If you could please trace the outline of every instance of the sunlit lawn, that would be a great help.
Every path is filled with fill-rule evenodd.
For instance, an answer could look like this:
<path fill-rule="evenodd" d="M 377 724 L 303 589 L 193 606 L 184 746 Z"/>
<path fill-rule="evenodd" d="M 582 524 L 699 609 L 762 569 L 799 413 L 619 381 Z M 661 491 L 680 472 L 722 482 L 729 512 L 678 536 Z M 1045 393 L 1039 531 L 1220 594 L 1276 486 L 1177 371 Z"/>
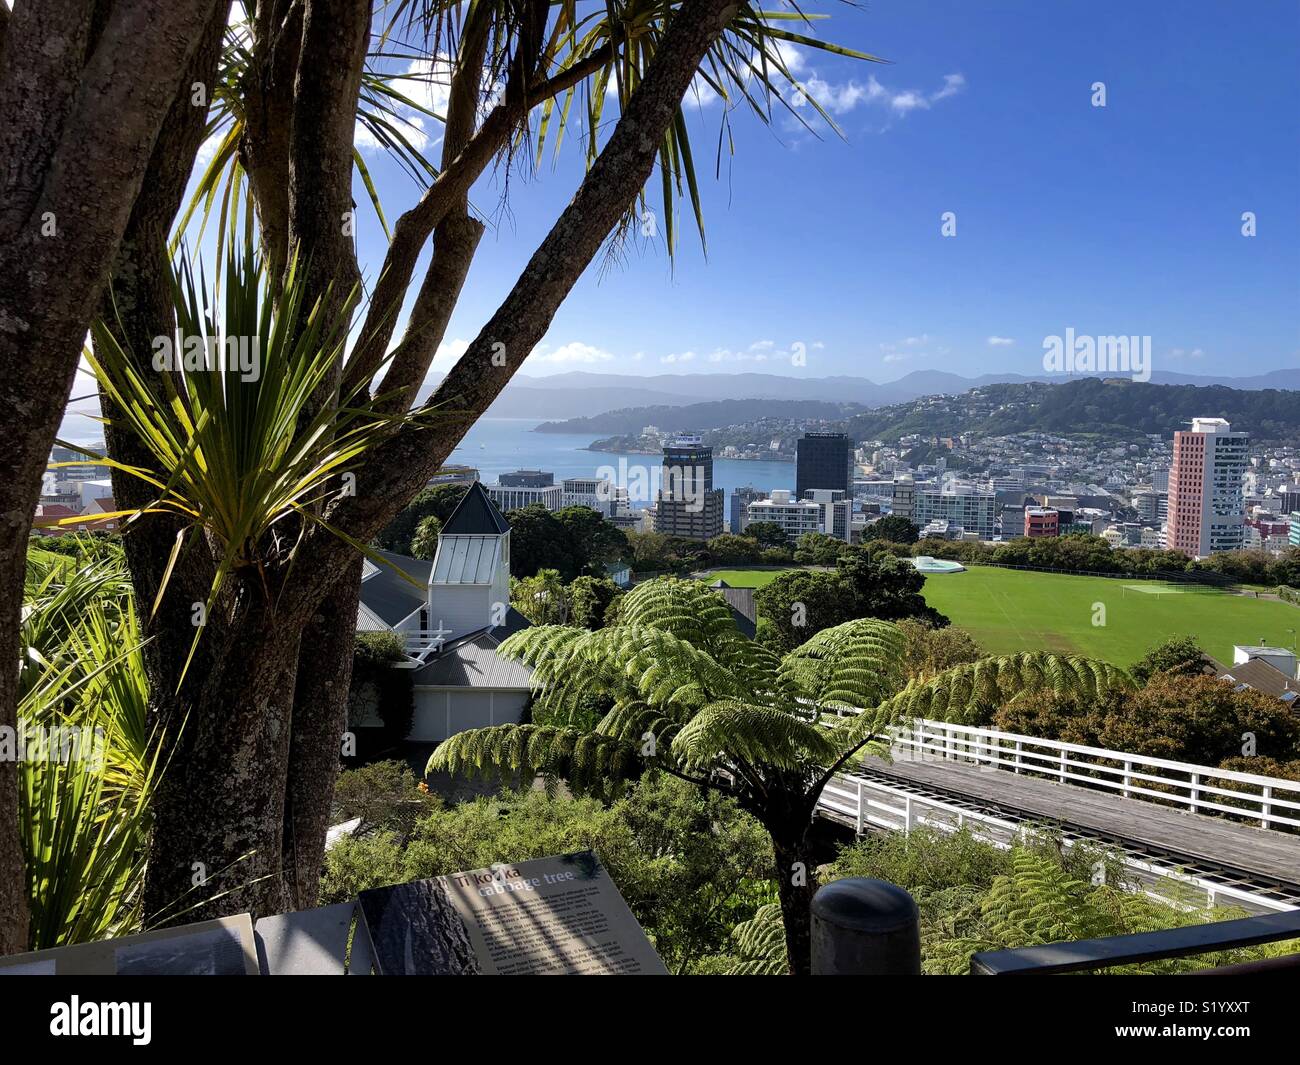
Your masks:
<path fill-rule="evenodd" d="M 1231 664 L 1233 644 L 1268 644 L 1292 648 L 1300 622 L 1300 609 L 1288 604 L 1213 591 L 1197 591 L 1120 578 L 1085 577 L 974 566 L 962 573 L 927 576 L 924 592 L 927 602 L 971 633 L 991 654 L 1043 648 L 1083 654 L 1126 666 L 1171 636 L 1193 635 L 1214 658 Z"/>

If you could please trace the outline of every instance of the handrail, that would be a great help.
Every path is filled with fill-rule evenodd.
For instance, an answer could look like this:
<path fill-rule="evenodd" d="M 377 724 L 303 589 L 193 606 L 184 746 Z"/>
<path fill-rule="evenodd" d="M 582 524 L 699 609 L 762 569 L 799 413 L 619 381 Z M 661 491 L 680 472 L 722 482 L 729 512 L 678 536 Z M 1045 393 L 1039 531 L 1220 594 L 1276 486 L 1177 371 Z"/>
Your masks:
<path fill-rule="evenodd" d="M 1045 739 L 983 727 L 918 718 L 917 723 L 953 731 L 1028 743 L 1081 754 L 1089 754 L 1114 760 L 1123 760 L 1182 771 L 1195 772 L 1221 779 L 1231 779 L 1263 785 L 1274 784 L 1300 792 L 1300 782 L 1192 763 L 1183 762 L 1054 740 Z"/>
<path fill-rule="evenodd" d="M 1098 969 L 1139 962 L 1192 956 L 1209 952 L 1300 938 L 1300 910 L 1290 910 L 1253 917 L 1140 933 L 1086 940 L 1061 942 L 1008 950 L 975 953 L 971 958 L 970 971 L 976 975 L 1054 974 Z"/>
<path fill-rule="evenodd" d="M 965 828 L 982 841 L 1004 850 L 1042 827 L 1035 821 L 1009 815 L 1001 818 L 986 810 L 960 805 L 879 780 L 851 774 L 836 776 L 820 794 L 817 807 L 827 814 L 851 821 L 858 836 L 870 827 L 910 834 L 914 828 L 925 825 L 947 833 Z M 1289 910 L 1297 907 L 1297 898 L 1262 893 L 1184 868 L 1180 861 L 1163 861 L 1151 855 L 1122 851 L 1122 861 L 1138 878 L 1151 877 L 1204 891 L 1207 907 L 1227 899 L 1236 904 L 1268 910 Z M 1068 848 L 1074 846 L 1074 841 L 1065 837 L 1061 842 Z M 1164 899 L 1158 891 L 1152 897 Z"/>
<path fill-rule="evenodd" d="M 894 749 L 942 759 L 968 760 L 994 769 L 1046 777 L 1063 784 L 1081 784 L 1120 793 L 1124 798 L 1178 805 L 1195 813 L 1224 815 L 1258 822 L 1262 828 L 1300 827 L 1300 781 L 1296 781 L 1007 732 L 989 728 L 918 718 L 890 729 Z M 1245 785 L 1260 789 L 1258 794 L 1225 785 Z"/>

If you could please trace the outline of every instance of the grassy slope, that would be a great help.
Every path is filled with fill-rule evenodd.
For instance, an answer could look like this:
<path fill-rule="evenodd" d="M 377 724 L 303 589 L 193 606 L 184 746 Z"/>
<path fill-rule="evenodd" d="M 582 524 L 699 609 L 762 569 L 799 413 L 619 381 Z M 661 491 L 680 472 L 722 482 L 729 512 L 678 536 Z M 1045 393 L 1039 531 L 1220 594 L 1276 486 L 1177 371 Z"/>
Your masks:
<path fill-rule="evenodd" d="M 969 630 L 990 654 L 1045 649 L 1079 653 L 1127 666 L 1172 635 L 1194 635 L 1214 658 L 1231 663 L 1233 644 L 1263 642 L 1291 648 L 1294 637 L 1287 629 L 1300 630 L 1300 609 L 1286 604 L 1212 592 L 1156 596 L 1124 589 L 1126 585 L 1143 585 L 1140 581 L 975 567 L 963 573 L 928 576 L 924 591 L 927 601 L 950 618 L 953 624 Z M 712 571 L 710 579 L 722 579 L 734 587 L 763 587 L 783 570 L 737 569 Z M 1093 626 L 1095 603 L 1105 605 L 1105 626 Z"/>
<path fill-rule="evenodd" d="M 777 577 L 790 570 L 776 569 L 721 569 L 709 571 L 708 579 L 710 582 L 720 579 L 724 580 L 730 586 L 738 588 L 759 588 L 769 583 Z"/>
<path fill-rule="evenodd" d="M 1267 643 L 1291 648 L 1294 637 L 1287 629 L 1300 630 L 1300 610 L 1287 604 L 1219 593 L 1153 595 L 1124 589 L 1144 582 L 975 567 L 963 573 L 928 576 L 924 591 L 927 601 L 959 626 L 969 630 L 987 651 L 1000 653 L 1039 648 L 1082 653 L 1127 666 L 1165 639 L 1177 635 L 1194 635 L 1217 660 L 1231 663 L 1233 644 Z M 1105 626 L 1093 625 L 1094 607 L 1098 603 L 1105 605 Z"/>

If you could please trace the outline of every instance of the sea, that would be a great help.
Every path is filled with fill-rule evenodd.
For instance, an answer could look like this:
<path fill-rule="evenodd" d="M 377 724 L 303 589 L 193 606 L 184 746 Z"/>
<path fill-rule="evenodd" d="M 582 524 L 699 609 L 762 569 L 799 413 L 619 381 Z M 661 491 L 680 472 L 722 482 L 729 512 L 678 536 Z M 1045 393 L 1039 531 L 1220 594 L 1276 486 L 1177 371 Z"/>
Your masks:
<path fill-rule="evenodd" d="M 659 455 L 627 454 L 587 450 L 596 437 L 591 434 L 539 433 L 534 430 L 541 420 L 487 417 L 479 420 L 448 459 L 448 463 L 477 468 L 484 483 L 494 483 L 500 474 L 523 468 L 553 472 L 556 484 L 568 477 L 596 477 L 601 467 L 619 468 L 621 459 L 626 461 L 629 471 L 638 466 L 657 471 L 660 464 Z M 730 517 L 730 496 L 734 488 L 749 485 L 766 493 L 774 489 L 795 489 L 795 466 L 793 462 L 715 458 L 713 484 L 725 492 L 726 517 Z M 650 505 L 650 501 L 636 499 L 630 490 L 630 505 L 636 510 Z M 629 489 L 636 474 L 629 476 Z"/>
<path fill-rule="evenodd" d="M 603 466 L 618 470 L 622 459 L 628 466 L 629 505 L 636 510 L 649 506 L 652 499 L 638 499 L 632 486 L 638 476 L 633 470 L 642 467 L 641 478 L 659 476 L 660 456 L 591 451 L 587 449 L 597 436 L 591 433 L 577 434 L 541 433 L 533 431 L 543 420 L 485 417 L 477 421 L 446 462 L 477 468 L 483 483 L 495 483 L 501 473 L 524 468 L 553 472 L 556 484 L 569 477 L 595 477 Z M 714 458 L 714 487 L 724 489 L 726 519 L 730 518 L 731 492 L 735 487 L 750 485 L 766 494 L 774 489 L 794 489 L 795 465 L 791 462 Z M 90 419 L 72 414 L 66 419 L 62 438 L 83 444 L 102 441 L 102 430 Z"/>

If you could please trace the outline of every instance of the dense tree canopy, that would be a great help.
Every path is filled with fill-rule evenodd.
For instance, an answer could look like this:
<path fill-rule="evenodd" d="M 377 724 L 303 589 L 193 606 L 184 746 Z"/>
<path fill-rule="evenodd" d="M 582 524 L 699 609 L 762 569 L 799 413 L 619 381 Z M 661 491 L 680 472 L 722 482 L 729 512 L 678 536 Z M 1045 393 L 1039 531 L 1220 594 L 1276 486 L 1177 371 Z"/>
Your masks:
<path fill-rule="evenodd" d="M 428 517 L 434 517 L 444 525 L 467 491 L 467 485 L 450 483 L 438 485 L 421 490 L 417 495 L 385 528 L 375 539 L 379 546 L 400 554 L 411 555 L 413 541 L 421 522 Z"/>
<path fill-rule="evenodd" d="M 927 604 L 921 593 L 926 578 L 908 562 L 888 555 L 870 555 L 866 550 L 839 543 L 836 570 L 795 571 L 783 574 L 755 592 L 755 602 L 761 618 L 770 624 L 762 628 L 776 650 L 790 650 L 820 630 L 854 619 L 869 618 L 896 621 L 906 618 L 922 619 L 933 626 L 947 625 L 947 619 Z"/>
<path fill-rule="evenodd" d="M 862 534 L 863 541 L 884 540 L 896 543 L 909 544 L 914 543 L 918 540 L 919 528 L 907 518 L 901 515 L 886 515 L 867 525 Z"/>

